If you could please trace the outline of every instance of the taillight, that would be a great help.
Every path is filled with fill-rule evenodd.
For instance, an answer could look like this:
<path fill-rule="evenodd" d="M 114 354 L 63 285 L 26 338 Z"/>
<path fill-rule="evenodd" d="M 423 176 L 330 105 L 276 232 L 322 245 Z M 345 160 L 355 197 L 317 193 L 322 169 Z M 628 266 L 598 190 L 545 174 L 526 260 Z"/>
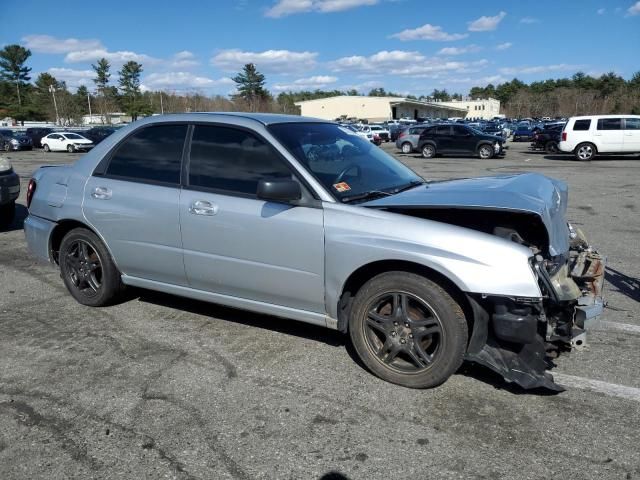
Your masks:
<path fill-rule="evenodd" d="M 405 132 L 404 132 L 402 132 L 400 133 L 398 138 L 402 138 L 407 135 L 406 134 Z"/>
<path fill-rule="evenodd" d="M 566 132 L 562 132 L 562 141 L 567 141 L 567 134 Z"/>
<path fill-rule="evenodd" d="M 34 194 L 37 186 L 36 181 L 32 178 L 31 178 L 28 184 L 27 192 L 26 194 L 27 208 L 29 208 Z"/>

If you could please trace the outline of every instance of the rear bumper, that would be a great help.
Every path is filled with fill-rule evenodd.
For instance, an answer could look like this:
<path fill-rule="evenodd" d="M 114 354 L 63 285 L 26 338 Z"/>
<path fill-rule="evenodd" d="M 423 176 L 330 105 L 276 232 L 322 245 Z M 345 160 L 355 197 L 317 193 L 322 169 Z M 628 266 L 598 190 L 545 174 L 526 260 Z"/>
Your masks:
<path fill-rule="evenodd" d="M 24 222 L 24 228 L 25 236 L 29 250 L 39 259 L 48 262 L 52 262 L 50 254 L 50 240 L 52 231 L 57 225 L 55 222 L 31 215 L 29 215 Z"/>

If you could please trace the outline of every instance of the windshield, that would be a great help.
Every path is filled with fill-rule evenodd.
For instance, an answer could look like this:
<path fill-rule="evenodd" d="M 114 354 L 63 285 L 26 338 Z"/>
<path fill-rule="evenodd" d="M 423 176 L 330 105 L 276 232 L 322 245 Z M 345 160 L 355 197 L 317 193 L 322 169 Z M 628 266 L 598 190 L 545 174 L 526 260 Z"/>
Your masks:
<path fill-rule="evenodd" d="M 292 155 L 313 174 L 318 181 L 339 200 L 346 201 L 351 197 L 359 196 L 368 192 L 383 192 L 392 193 L 413 183 L 424 181 L 410 169 L 367 140 L 357 135 L 348 129 L 334 124 L 314 123 L 284 123 L 269 126 L 269 130 Z"/>
<path fill-rule="evenodd" d="M 81 136 L 77 134 L 71 133 L 67 134 L 64 134 L 64 136 L 68 139 L 84 140 L 84 137 Z"/>

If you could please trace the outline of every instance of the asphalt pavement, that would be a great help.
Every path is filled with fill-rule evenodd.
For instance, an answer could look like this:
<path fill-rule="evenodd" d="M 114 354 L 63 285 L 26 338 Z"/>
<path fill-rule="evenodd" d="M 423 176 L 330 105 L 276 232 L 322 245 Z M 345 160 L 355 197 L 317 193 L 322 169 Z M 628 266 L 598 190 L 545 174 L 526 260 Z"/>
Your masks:
<path fill-rule="evenodd" d="M 79 155 L 36 151 L 8 154 L 23 181 L 17 219 L 9 230 L 0 233 L 0 479 L 132 478 L 233 479 L 440 479 L 546 479 L 551 478 L 640 479 L 640 219 L 640 162 L 637 157 L 611 157 L 580 164 L 568 156 L 528 152 L 526 143 L 511 143 L 505 159 L 441 158 L 428 159 L 398 153 L 392 143 L 381 146 L 429 180 L 534 171 L 562 179 L 569 183 L 569 217 L 608 258 L 606 291 L 609 303 L 601 322 L 590 332 L 587 348 L 560 356 L 552 372 L 567 389 L 564 393 L 526 392 L 508 385 L 488 371 L 466 364 L 448 382 L 433 390 L 419 391 L 388 384 L 371 375 L 356 361 L 346 338 L 336 332 L 300 323 L 141 290 L 131 291 L 126 301 L 113 307 L 94 309 L 77 304 L 66 291 L 56 269 L 36 261 L 27 251 L 22 227 L 26 187 L 30 174 L 41 165 L 68 163 Z"/>

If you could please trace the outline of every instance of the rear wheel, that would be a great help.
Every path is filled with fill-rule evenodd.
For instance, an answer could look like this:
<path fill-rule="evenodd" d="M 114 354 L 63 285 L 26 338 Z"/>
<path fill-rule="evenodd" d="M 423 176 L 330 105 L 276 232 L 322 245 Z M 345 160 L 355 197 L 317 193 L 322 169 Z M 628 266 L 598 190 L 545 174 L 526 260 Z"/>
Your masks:
<path fill-rule="evenodd" d="M 558 153 L 559 149 L 558 150 L 558 145 L 556 141 L 550 141 L 546 143 L 545 148 L 546 153 L 553 154 Z"/>
<path fill-rule="evenodd" d="M 3 145 L 4 151 L 9 152 L 11 148 L 9 143 L 8 142 Z"/>
<path fill-rule="evenodd" d="M 44 151 L 46 152 L 50 152 L 50 149 L 49 145 L 45 143 L 43 146 Z"/>
<path fill-rule="evenodd" d="M 425 144 L 422 148 L 422 156 L 425 158 L 431 158 L 435 157 L 436 153 L 436 150 L 433 144 Z"/>
<path fill-rule="evenodd" d="M 588 161 L 593 159 L 596 153 L 596 149 L 594 145 L 590 143 L 582 143 L 584 144 L 579 144 L 576 148 L 574 152 L 576 159 L 582 161 Z"/>
<path fill-rule="evenodd" d="M 67 151 L 70 153 L 76 152 L 75 151 L 75 147 L 71 144 L 70 143 L 67 147 Z"/>
<path fill-rule="evenodd" d="M 108 251 L 100 239 L 92 232 L 84 228 L 75 228 L 65 235 L 60 246 L 59 259 L 61 274 L 65 285 L 71 294 L 79 303 L 89 306 L 106 306 L 115 300 L 122 289 L 120 275 Z"/>
<path fill-rule="evenodd" d="M 387 272 L 373 278 L 362 287 L 355 297 L 349 322 L 350 337 L 359 356 L 370 371 L 384 380 L 411 388 L 428 388 L 436 386 L 447 380 L 462 364 L 468 337 L 467 323 L 461 308 L 451 295 L 437 284 L 422 276 L 405 272 Z"/>
<path fill-rule="evenodd" d="M 401 145 L 401 147 L 402 153 L 406 154 L 410 154 L 412 152 L 413 148 L 411 143 L 410 142 L 406 142 Z"/>
<path fill-rule="evenodd" d="M 481 145 L 478 150 L 478 154 L 481 159 L 489 159 L 493 157 L 494 151 L 491 145 Z"/>

